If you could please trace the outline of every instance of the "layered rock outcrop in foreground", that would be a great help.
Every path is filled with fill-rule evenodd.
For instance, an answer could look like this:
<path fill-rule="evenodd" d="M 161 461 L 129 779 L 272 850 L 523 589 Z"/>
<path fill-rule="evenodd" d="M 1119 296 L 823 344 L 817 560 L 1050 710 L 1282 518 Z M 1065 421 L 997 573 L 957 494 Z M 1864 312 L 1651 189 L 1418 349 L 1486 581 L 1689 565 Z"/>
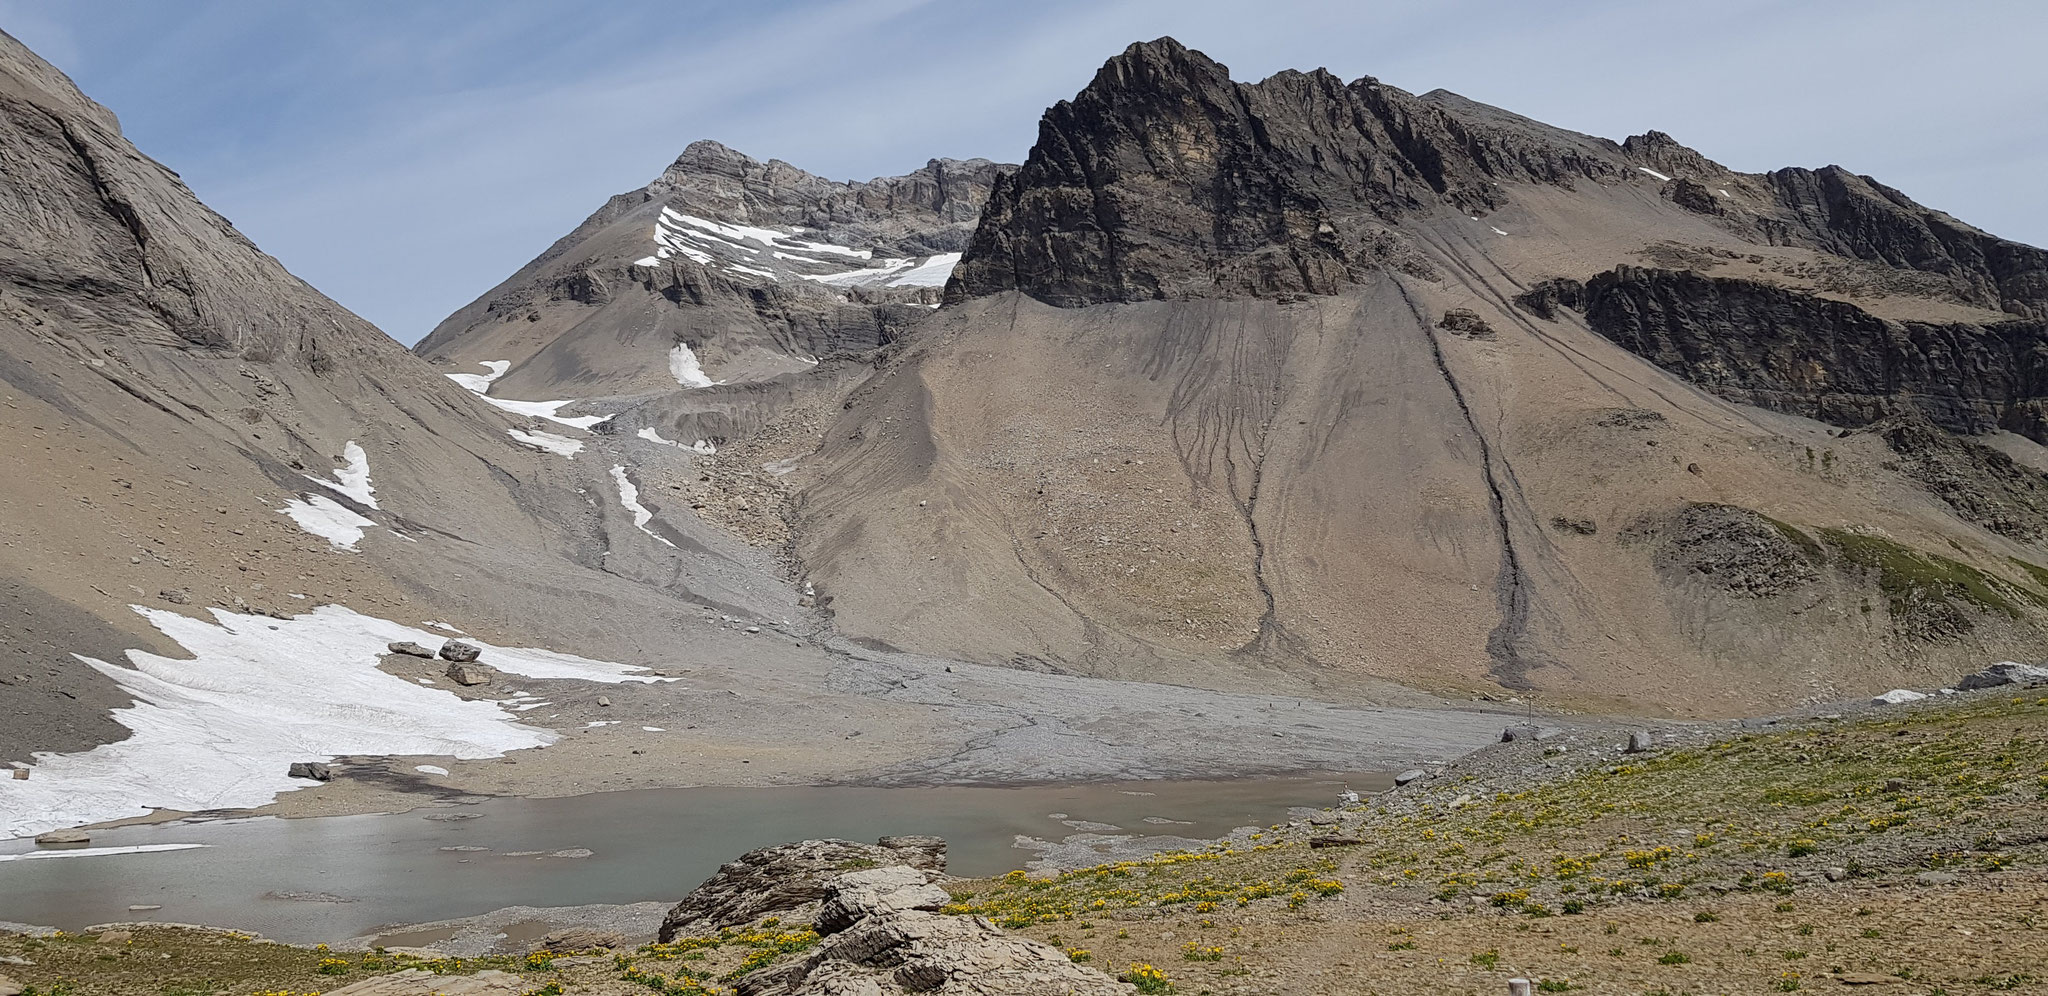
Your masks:
<path fill-rule="evenodd" d="M 824 938 L 796 960 L 741 977 L 734 990 L 741 996 L 879 996 L 902 993 L 936 993 L 945 996 L 1120 996 L 1130 991 L 1105 974 L 1074 963 L 1056 947 L 1005 933 L 985 918 L 942 915 L 936 912 L 950 900 L 943 887 L 945 841 L 931 837 L 891 837 L 874 846 L 839 840 L 804 841 L 753 851 L 728 864 L 672 909 L 659 934 L 664 943 L 776 918 L 782 928 L 809 925 Z"/>

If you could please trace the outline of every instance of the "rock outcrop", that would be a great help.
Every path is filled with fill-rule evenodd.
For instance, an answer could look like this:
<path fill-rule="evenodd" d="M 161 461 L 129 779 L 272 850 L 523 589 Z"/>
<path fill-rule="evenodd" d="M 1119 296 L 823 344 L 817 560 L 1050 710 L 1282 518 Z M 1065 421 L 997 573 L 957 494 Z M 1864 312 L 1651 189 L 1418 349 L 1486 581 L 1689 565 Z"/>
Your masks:
<path fill-rule="evenodd" d="M 786 926 L 809 923 L 824 939 L 793 960 L 741 976 L 734 989 L 741 996 L 890 996 L 907 993 L 933 993 L 948 996 L 1122 996 L 1130 990 L 1099 971 L 1076 964 L 1057 948 L 1006 933 L 985 918 L 944 915 L 937 911 L 951 899 L 934 881 L 943 873 L 945 841 L 934 837 L 893 837 L 871 846 L 842 840 L 810 840 L 758 850 L 728 864 L 675 907 L 661 929 L 660 940 L 752 924 L 772 915 Z"/>
<path fill-rule="evenodd" d="M 830 893 L 827 883 L 847 873 L 885 867 L 913 869 L 925 885 L 944 873 L 946 844 L 940 837 L 884 837 L 876 846 L 837 839 L 809 840 L 755 850 L 727 863 L 668 912 L 657 935 L 662 942 L 748 924 L 767 916 L 779 916 L 787 924 L 815 924 Z"/>
<path fill-rule="evenodd" d="M 1729 399 L 1843 425 L 1862 426 L 1904 409 L 1915 410 L 1940 427 L 1965 434 L 2007 429 L 2048 443 L 2048 321 L 2021 319 L 1989 324 L 1886 321 L 1853 304 L 1746 279 L 1718 278 L 1691 272 L 1621 266 L 1583 281 L 1553 280 L 1534 287 L 1517 300 L 1536 314 L 1554 318 L 1558 306 L 1580 311 L 1592 330 L 1681 377 Z"/>

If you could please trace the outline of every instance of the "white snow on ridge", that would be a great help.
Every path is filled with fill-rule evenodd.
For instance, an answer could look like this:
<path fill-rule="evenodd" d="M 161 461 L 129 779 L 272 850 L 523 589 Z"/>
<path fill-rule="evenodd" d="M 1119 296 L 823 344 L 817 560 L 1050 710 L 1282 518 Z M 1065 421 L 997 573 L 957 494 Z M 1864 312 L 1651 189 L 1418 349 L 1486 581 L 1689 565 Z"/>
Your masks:
<path fill-rule="evenodd" d="M 527 432 L 516 428 L 508 430 L 508 434 L 518 442 L 544 451 L 554 453 L 572 459 L 585 446 L 584 442 L 544 431 Z"/>
<path fill-rule="evenodd" d="M 369 508 L 375 509 L 380 507 L 374 497 L 374 488 L 371 483 L 366 452 L 356 441 L 351 440 L 345 445 L 343 457 L 348 466 L 335 472 L 335 480 L 331 481 L 306 475 L 307 479 L 343 494 Z"/>
<path fill-rule="evenodd" d="M 1637 167 L 1640 171 L 1645 173 L 1660 181 L 1667 182 L 1671 181 L 1672 177 L 1646 167 Z"/>
<path fill-rule="evenodd" d="M 653 513 L 638 502 L 638 491 L 628 475 L 623 465 L 615 465 L 611 470 L 611 474 L 616 483 L 621 504 L 634 515 L 634 524 L 639 530 L 667 546 L 674 547 L 673 543 L 648 528 L 648 523 L 653 519 Z"/>
<path fill-rule="evenodd" d="M 374 527 L 376 523 L 324 496 L 307 494 L 303 499 L 287 499 L 281 513 L 290 517 L 303 531 L 327 540 L 337 549 L 353 552 L 367 528 Z"/>
<path fill-rule="evenodd" d="M 445 777 L 450 775 L 450 771 L 444 767 L 433 765 L 416 765 L 414 770 L 425 774 Z"/>
<path fill-rule="evenodd" d="M 432 646 L 440 635 L 327 604 L 288 620 L 212 610 L 213 622 L 137 605 L 135 611 L 194 656 L 186 661 L 130 650 L 131 669 L 80 657 L 134 699 L 134 705 L 112 710 L 111 718 L 133 732 L 128 739 L 75 754 L 37 753 L 32 779 L 0 779 L 0 837 L 24 837 L 48 830 L 147 815 L 155 808 L 187 812 L 262 806 L 279 794 L 312 784 L 286 777 L 288 762 L 354 755 L 413 755 L 481 759 L 556 742 L 555 732 L 519 724 L 495 702 L 461 699 L 446 690 L 422 686 L 377 669 L 387 644 L 405 640 Z M 501 671 L 537 679 L 570 678 L 608 683 L 666 681 L 639 668 L 534 649 L 495 648 L 472 639 L 483 651 L 483 660 Z"/>
<path fill-rule="evenodd" d="M 716 383 L 705 374 L 697 357 L 687 344 L 679 343 L 669 352 L 669 367 L 672 377 L 682 386 L 688 388 L 703 388 L 712 386 Z"/>
<path fill-rule="evenodd" d="M 945 253 L 933 256 L 901 276 L 888 282 L 887 286 L 898 287 L 916 286 L 925 287 L 944 287 L 963 254 L 959 253 Z"/>

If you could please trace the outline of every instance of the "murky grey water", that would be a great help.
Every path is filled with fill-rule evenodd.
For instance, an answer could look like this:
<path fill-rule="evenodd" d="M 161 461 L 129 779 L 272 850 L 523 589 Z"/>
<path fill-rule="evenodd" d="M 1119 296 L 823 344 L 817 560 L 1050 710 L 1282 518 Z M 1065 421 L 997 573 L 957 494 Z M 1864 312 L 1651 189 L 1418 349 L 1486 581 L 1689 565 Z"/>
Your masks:
<path fill-rule="evenodd" d="M 92 848 L 184 844 L 208 846 L 176 851 L 0 861 L 0 919 L 74 929 L 97 922 L 142 919 L 236 927 L 287 941 L 331 941 L 367 933 L 379 926 L 454 918 L 514 905 L 545 906 L 677 900 L 733 856 L 758 847 L 804 838 L 835 837 L 869 841 L 890 833 L 930 833 L 949 838 L 953 873 L 984 876 L 1023 866 L 1035 857 L 1017 838 L 1057 841 L 1084 832 L 1211 839 L 1239 826 L 1282 822 L 1291 807 L 1331 805 L 1343 784 L 1365 791 L 1389 784 L 1385 776 L 1349 774 L 1211 782 L 1154 782 L 990 788 L 878 788 L 696 789 L 618 792 L 559 799 L 501 799 L 392 815 L 200 822 L 103 830 L 93 834 Z M 0 856 L 34 851 L 27 841 L 0 842 Z M 157 905 L 162 909 L 131 914 L 130 905 Z"/>

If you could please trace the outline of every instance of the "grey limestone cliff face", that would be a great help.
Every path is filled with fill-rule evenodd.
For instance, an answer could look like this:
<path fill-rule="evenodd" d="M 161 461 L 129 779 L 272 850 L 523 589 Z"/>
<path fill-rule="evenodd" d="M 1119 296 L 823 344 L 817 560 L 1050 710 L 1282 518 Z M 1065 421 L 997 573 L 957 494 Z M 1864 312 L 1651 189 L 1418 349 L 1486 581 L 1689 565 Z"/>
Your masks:
<path fill-rule="evenodd" d="M 1584 281 L 1550 281 L 1521 296 L 1521 303 L 1540 315 L 1553 316 L 1560 305 L 1582 312 L 1591 329 L 1679 376 L 1729 399 L 1847 426 L 1862 426 L 1902 410 L 1914 411 L 1941 428 L 1965 435 L 2005 429 L 2048 443 L 2048 323 L 2028 318 L 1988 324 L 1889 321 L 1848 303 L 1749 280 L 1707 277 L 1694 272 L 1621 267 Z"/>

